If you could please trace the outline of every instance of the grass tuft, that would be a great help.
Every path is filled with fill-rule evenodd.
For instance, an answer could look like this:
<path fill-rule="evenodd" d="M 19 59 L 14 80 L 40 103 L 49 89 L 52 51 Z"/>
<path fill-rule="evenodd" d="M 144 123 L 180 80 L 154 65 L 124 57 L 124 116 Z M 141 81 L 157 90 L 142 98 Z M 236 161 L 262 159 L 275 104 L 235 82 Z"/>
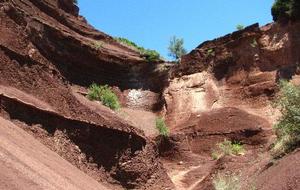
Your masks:
<path fill-rule="evenodd" d="M 160 135 L 164 137 L 168 137 L 169 135 L 169 130 L 166 124 L 165 125 L 165 121 L 162 117 L 158 117 L 156 120 L 156 128 L 159 132 Z"/>
<path fill-rule="evenodd" d="M 225 139 L 224 142 L 220 143 L 217 144 L 217 149 L 213 151 L 211 155 L 214 160 L 216 160 L 222 157 L 222 156 L 229 155 L 243 155 L 245 151 L 244 147 L 243 146 L 240 142 L 232 142 Z"/>

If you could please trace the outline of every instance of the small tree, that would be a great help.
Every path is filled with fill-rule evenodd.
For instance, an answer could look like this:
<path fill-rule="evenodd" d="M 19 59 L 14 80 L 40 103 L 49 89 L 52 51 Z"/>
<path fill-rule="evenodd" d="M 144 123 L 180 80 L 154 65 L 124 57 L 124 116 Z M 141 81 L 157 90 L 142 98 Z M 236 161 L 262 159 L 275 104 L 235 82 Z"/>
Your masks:
<path fill-rule="evenodd" d="M 300 18 L 300 1 L 298 0 L 293 0 L 291 3 L 291 15 L 292 19 L 297 20 L 299 20 Z"/>
<path fill-rule="evenodd" d="M 295 20 L 299 20 L 300 18 L 300 1 L 298 0 L 276 0 L 273 5 L 271 10 L 274 22 L 275 21 L 282 21 Z"/>
<path fill-rule="evenodd" d="M 169 52 L 169 56 L 170 56 L 176 59 L 177 60 L 179 60 L 181 57 L 182 56 L 186 54 L 187 53 L 184 47 L 183 48 L 184 40 L 182 38 L 178 38 L 175 36 L 173 36 L 170 41 L 169 47 L 168 48 Z"/>
<path fill-rule="evenodd" d="M 240 24 L 239 23 L 236 27 L 237 30 L 243 30 L 245 28 L 244 25 Z"/>
<path fill-rule="evenodd" d="M 273 18 L 274 21 L 276 21 L 284 19 L 288 19 L 289 17 L 290 6 L 291 0 L 276 0 L 273 5 L 271 11 Z"/>

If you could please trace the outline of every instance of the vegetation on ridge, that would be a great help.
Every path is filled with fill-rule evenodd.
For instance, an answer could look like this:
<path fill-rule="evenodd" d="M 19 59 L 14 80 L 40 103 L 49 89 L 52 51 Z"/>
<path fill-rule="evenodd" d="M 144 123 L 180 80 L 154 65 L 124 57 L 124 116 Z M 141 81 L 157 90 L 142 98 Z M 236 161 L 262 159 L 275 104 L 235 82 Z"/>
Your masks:
<path fill-rule="evenodd" d="M 143 48 L 144 47 L 139 46 L 135 43 L 125 38 L 118 37 L 114 39 L 124 45 L 129 46 L 139 51 L 145 59 L 149 62 L 153 62 L 161 60 L 161 56 L 160 55 L 157 51 Z"/>
<path fill-rule="evenodd" d="M 239 23 L 236 27 L 237 30 L 243 30 L 245 28 L 244 25 L 240 24 Z"/>

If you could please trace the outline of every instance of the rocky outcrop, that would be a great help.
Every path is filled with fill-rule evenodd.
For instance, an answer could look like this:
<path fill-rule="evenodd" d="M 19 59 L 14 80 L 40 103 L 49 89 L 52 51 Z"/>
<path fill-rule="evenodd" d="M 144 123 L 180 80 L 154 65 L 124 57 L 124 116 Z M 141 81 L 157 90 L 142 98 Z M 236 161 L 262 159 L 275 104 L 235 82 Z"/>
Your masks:
<path fill-rule="evenodd" d="M 260 28 L 255 24 L 244 29 L 214 40 L 205 42 L 190 53 L 182 58 L 182 64 L 173 70 L 170 85 L 165 91 L 164 95 L 166 102 L 166 115 L 177 119 L 170 121 L 171 126 L 175 125 L 179 125 L 190 117 L 190 115 L 197 114 L 216 108 L 231 106 L 243 107 L 248 111 L 259 115 L 263 114 L 266 118 L 275 119 L 262 113 L 272 112 L 268 102 L 274 95 L 277 90 L 277 82 L 281 79 L 291 79 L 297 77 L 299 63 L 300 59 L 298 49 L 300 36 L 296 32 L 300 26 L 298 22 L 296 24 L 281 26 L 277 24 L 270 24 Z"/>

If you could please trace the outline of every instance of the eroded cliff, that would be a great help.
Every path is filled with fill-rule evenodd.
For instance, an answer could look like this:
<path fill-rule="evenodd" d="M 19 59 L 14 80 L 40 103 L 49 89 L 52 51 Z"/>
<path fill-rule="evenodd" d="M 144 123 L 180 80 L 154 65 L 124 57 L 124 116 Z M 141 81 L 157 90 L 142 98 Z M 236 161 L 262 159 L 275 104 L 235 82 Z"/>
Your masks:
<path fill-rule="evenodd" d="M 152 75 L 159 80 L 155 72 L 155 63 L 150 64 L 136 51 L 118 43 L 111 37 L 96 30 L 86 22 L 83 17 L 78 16 L 78 9 L 73 1 L 53 0 L 11 0 L 7 1 L 0 1 L 0 84 L 0 110 L 1 116 L 11 120 L 34 136 L 54 151 L 71 163 L 98 181 L 113 189 L 131 188 L 150 189 L 156 186 L 172 186 L 158 158 L 154 143 L 144 135 L 143 131 L 134 127 L 127 121 L 114 112 L 98 104 L 91 103 L 84 95 L 86 88 L 93 82 L 115 86 L 116 91 L 139 88 L 146 89 L 155 94 L 161 87 L 152 83 L 144 77 L 144 72 L 150 79 Z"/>
<path fill-rule="evenodd" d="M 285 189 L 287 183 L 293 188 L 297 188 L 298 183 L 289 183 L 288 179 L 299 179 L 297 171 L 290 172 L 292 165 L 284 166 L 288 161 L 298 166 L 297 151 L 279 161 L 276 167 L 268 150 L 275 137 L 272 128 L 280 113 L 271 105 L 278 91 L 277 83 L 281 79 L 290 79 L 295 83 L 299 83 L 300 35 L 299 37 L 300 24 L 296 22 L 283 25 L 274 23 L 261 27 L 255 24 L 244 29 L 214 40 L 205 42 L 182 58 L 180 66 L 161 61 L 149 62 L 137 50 L 121 44 L 108 35 L 95 29 L 82 17 L 78 15 L 79 8 L 71 0 L 0 0 L 0 115 L 5 124 L 10 120 L 12 128 L 18 126 L 82 171 L 108 189 L 213 189 L 212 182 L 218 172 L 240 173 L 241 188 L 248 189 L 255 183 L 255 188 L 266 189 L 275 184 L 280 189 Z M 98 102 L 92 102 L 86 98 L 87 87 L 94 82 L 111 86 L 119 98 L 122 105 L 121 110 L 117 112 L 110 110 Z M 211 155 L 213 150 L 225 139 L 241 143 L 246 149 L 242 156 L 227 156 L 214 160 Z M 171 134 L 167 139 L 160 138 L 155 127 L 155 119 L 160 115 L 164 115 Z M 279 176 L 273 173 L 284 170 L 284 182 L 278 183 Z"/>

